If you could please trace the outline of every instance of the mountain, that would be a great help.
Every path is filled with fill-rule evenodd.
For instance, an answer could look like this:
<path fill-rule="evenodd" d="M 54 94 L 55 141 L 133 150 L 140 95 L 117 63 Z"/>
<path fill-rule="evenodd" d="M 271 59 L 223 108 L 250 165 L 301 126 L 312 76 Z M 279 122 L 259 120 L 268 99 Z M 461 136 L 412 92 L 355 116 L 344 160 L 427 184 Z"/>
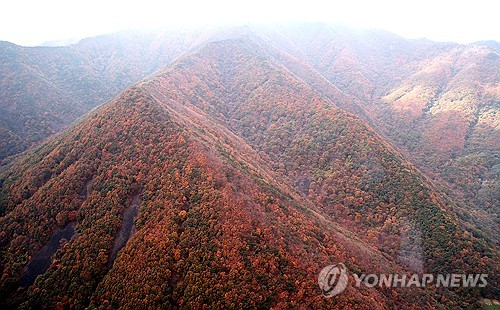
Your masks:
<path fill-rule="evenodd" d="M 179 55 L 190 49 L 197 39 L 205 34 L 201 32 L 192 32 L 160 33 L 126 32 L 82 40 L 78 44 L 62 47 L 22 47 L 6 42 L 0 42 L 0 160 L 19 153 L 57 132 L 78 118 L 97 106 L 112 99 L 130 85 L 168 64 Z"/>
<path fill-rule="evenodd" d="M 425 40 L 408 40 L 389 33 L 328 27 L 323 25 L 285 25 L 271 30 L 263 29 L 266 35 L 294 57 L 316 69 L 319 73 L 356 103 L 356 108 L 343 107 L 363 118 L 380 134 L 419 168 L 460 205 L 457 209 L 463 219 L 479 227 L 484 233 L 494 240 L 499 232 L 498 218 L 500 202 L 499 153 L 500 137 L 498 112 L 500 71 L 500 55 L 493 44 L 460 45 L 451 43 L 437 43 Z"/>
<path fill-rule="evenodd" d="M 238 31 L 209 40 L 154 75 L 134 85 L 112 100 L 80 119 L 69 128 L 22 155 L 0 174 L 0 259 L 2 270 L 0 292 L 4 306 L 63 308 L 227 307 L 286 308 L 308 305 L 313 308 L 467 307 L 482 297 L 494 297 L 498 287 L 498 248 L 473 233 L 454 212 L 454 202 L 435 188 L 431 181 L 361 118 L 343 109 L 359 109 L 359 100 L 327 82 L 307 64 L 297 62 L 295 57 L 251 31 Z M 384 273 L 430 272 L 489 273 L 489 286 L 484 290 L 472 289 L 355 287 L 352 275 L 346 292 L 329 299 L 322 297 L 316 281 L 322 267 L 342 261 L 351 272 Z M 40 252 L 50 258 L 47 268 L 32 262 L 43 261 Z M 44 254 L 52 246 L 56 253 Z M 70 237 L 60 237 L 68 230 Z"/>
<path fill-rule="evenodd" d="M 46 41 L 40 44 L 40 46 L 49 47 L 56 47 L 72 45 L 79 43 L 80 40 L 75 38 L 69 38 L 67 39 Z"/>
<path fill-rule="evenodd" d="M 495 50 L 498 52 L 500 51 L 500 42 L 498 42 L 493 40 L 490 40 L 486 41 L 480 41 L 472 43 L 475 45 L 484 46 L 485 46 Z"/>
<path fill-rule="evenodd" d="M 386 32 L 349 29 L 345 27 L 306 23 L 308 24 L 286 24 L 269 27 L 250 26 L 238 28 L 192 29 L 176 32 L 126 32 L 82 40 L 79 44 L 63 47 L 22 48 L 5 42 L 0 45 L 0 53 L 2 61 L 0 97 L 0 158 L 5 164 L 15 159 L 6 159 L 58 132 L 74 120 L 117 95 L 129 85 L 162 68 L 187 51 L 204 43 L 230 38 L 250 31 L 259 38 L 267 53 L 320 94 L 327 97 L 339 107 L 361 117 L 457 203 L 455 209 L 471 227 L 478 227 L 485 236 L 494 241 L 500 230 L 498 223 L 500 182 L 498 145 L 500 141 L 498 111 L 499 54 L 494 41 L 477 42 L 471 45 L 432 42 L 427 40 L 408 40 Z"/>

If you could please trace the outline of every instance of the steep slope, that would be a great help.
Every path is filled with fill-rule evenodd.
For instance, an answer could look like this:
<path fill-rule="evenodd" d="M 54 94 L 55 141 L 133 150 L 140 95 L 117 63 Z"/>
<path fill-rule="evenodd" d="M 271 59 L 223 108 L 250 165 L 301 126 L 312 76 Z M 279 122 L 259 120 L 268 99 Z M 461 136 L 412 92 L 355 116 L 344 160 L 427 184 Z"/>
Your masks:
<path fill-rule="evenodd" d="M 217 120 L 245 139 L 288 183 L 321 208 L 336 221 L 342 222 L 370 242 L 410 269 L 434 271 L 469 270 L 478 267 L 477 262 L 482 260 L 484 249 L 489 247 L 467 234 L 451 208 L 446 206 L 449 202 L 435 193 L 431 186 L 416 169 L 407 163 L 359 120 L 333 107 L 334 103 L 325 101 L 298 79 L 289 74 L 288 70 L 268 58 L 263 61 L 264 50 L 253 41 L 246 38 L 240 41 L 231 40 L 218 43 L 176 63 L 174 69 L 168 70 L 158 78 L 145 84 L 155 98 L 163 102 L 180 102 L 207 114 L 207 118 Z"/>
<path fill-rule="evenodd" d="M 463 218 L 474 223 L 493 240 L 499 231 L 498 221 L 499 205 L 498 147 L 500 139 L 498 111 L 500 70 L 500 59 L 498 51 L 482 46 L 407 40 L 388 33 L 372 31 L 359 31 L 315 24 L 303 24 L 299 26 L 287 25 L 267 31 L 267 36 L 288 52 L 317 69 L 323 76 L 346 94 L 359 100 L 354 100 L 362 111 L 352 109 L 348 110 L 364 118 L 381 134 L 386 137 L 414 163 L 437 183 L 448 189 L 448 195 L 468 206 L 466 211 L 460 212 Z"/>
<path fill-rule="evenodd" d="M 481 230 L 484 235 L 494 240 L 500 229 L 498 223 L 499 202 L 498 145 L 500 139 L 498 127 L 498 97 L 499 63 L 498 51 L 487 48 L 483 43 L 464 46 L 448 43 L 407 40 L 386 32 L 355 30 L 318 24 L 292 24 L 273 27 L 251 27 L 199 30 L 193 29 L 177 33 L 124 33 L 87 39 L 74 46 L 54 48 L 23 48 L 7 43 L 0 44 L 0 160 L 20 152 L 49 136 L 98 105 L 112 98 L 127 86 L 166 65 L 187 50 L 204 42 L 236 37 L 242 33 L 253 33 L 264 54 L 282 65 L 322 96 L 328 97 L 336 106 L 362 117 L 366 122 L 391 143 L 439 186 L 446 189 L 448 195 L 463 207 L 457 208 L 462 218 Z"/>
<path fill-rule="evenodd" d="M 79 44 L 63 47 L 41 47 L 27 48 L 0 41 L 0 161 L 8 156 L 17 154 L 37 142 L 60 130 L 65 126 L 97 106 L 111 99 L 128 86 L 170 63 L 175 58 L 189 49 L 202 33 L 197 31 L 175 33 L 148 33 L 132 32 L 120 33 L 82 40 Z"/>
<path fill-rule="evenodd" d="M 422 64 L 422 68 L 396 88 L 392 89 L 382 100 L 386 105 L 376 112 L 385 123 L 388 131 L 399 132 L 395 137 L 396 141 L 407 149 L 413 159 L 432 175 L 436 175 L 445 181 L 454 191 L 477 209 L 477 223 L 481 223 L 484 230 L 492 230 L 492 236 L 499 233 L 498 227 L 488 219 L 498 216 L 500 203 L 498 195 L 500 188 L 500 180 L 498 176 L 500 133 L 500 119 L 498 115 L 498 102 L 500 102 L 500 55 L 487 48 L 470 46 L 456 48 Z"/>
<path fill-rule="evenodd" d="M 33 151 L 2 177 L 2 192 L 8 211 L 0 220 L 2 253 L 2 302 L 28 308 L 43 305 L 50 308 L 57 307 L 95 308 L 181 306 L 198 308 L 204 305 L 215 307 L 269 307 L 286 308 L 299 304 L 320 307 L 376 307 L 407 304 L 411 300 L 421 306 L 436 302 L 433 292 L 419 289 L 378 291 L 372 288 L 350 288 L 341 296 L 331 300 L 322 297 L 316 283 L 317 273 L 329 262 L 345 262 L 352 270 L 403 271 L 398 266 L 330 221 L 321 216 L 285 186 L 275 187 L 270 167 L 230 132 L 215 125 L 205 126 L 201 116 L 192 110 L 187 118 L 181 107 L 158 102 L 140 86 L 124 93 L 121 97 L 90 115 L 86 121 Z M 17 279 L 28 261 L 49 238 L 57 225 L 63 227 L 75 222 L 76 234 L 68 241 L 64 241 L 52 259 L 50 268 L 41 274 L 28 290 L 17 290 Z M 137 231 L 108 270 L 108 261 L 115 235 L 121 225 L 124 210 L 137 198 L 141 201 L 136 226 Z M 19 189 L 23 190 L 22 199 L 16 200 Z M 40 181 L 40 171 L 47 177 Z"/>
<path fill-rule="evenodd" d="M 250 34 L 238 38 L 210 43 L 178 60 L 164 71 L 126 91 L 116 99 L 81 120 L 72 128 L 30 151 L 1 175 L 0 208 L 0 259 L 2 270 L 0 293 L 7 305 L 90 308 L 137 307 L 175 305 L 190 307 L 265 307 L 288 308 L 293 306 L 371 308 L 454 306 L 463 307 L 473 304 L 479 296 L 495 296 L 498 285 L 498 251 L 466 230 L 448 203 L 419 172 L 360 119 L 335 107 L 344 103 L 333 101 L 305 82 L 311 75 L 296 76 L 289 61 L 284 66 L 265 43 Z M 347 291 L 331 299 L 324 299 L 316 283 L 319 271 L 326 265 L 343 261 L 351 272 L 398 272 L 489 273 L 489 286 L 484 290 L 420 288 L 387 289 L 355 287 L 352 277 Z M 34 283 L 19 289 L 26 267 L 53 238 L 56 227 L 64 228 L 74 224 L 76 232 L 69 241 L 62 239 L 48 270 L 41 270 Z M 113 248 L 122 226 L 134 226 L 131 238 L 114 259 Z M 129 218 L 126 211 L 139 205 L 137 219 Z"/>
<path fill-rule="evenodd" d="M 419 288 L 380 290 L 366 287 L 355 288 L 352 280 L 346 292 L 332 299 L 323 299 L 315 281 L 319 270 L 331 262 L 344 262 L 351 271 L 402 272 L 413 269 L 390 250 L 395 247 L 368 239 L 360 240 L 336 222 L 374 234 L 380 233 L 381 224 L 393 219 L 401 225 L 388 225 L 384 236 L 400 246 L 401 252 L 418 253 L 399 229 L 416 214 L 424 238 L 437 244 L 436 253 L 445 256 L 439 247 L 455 234 L 455 245 L 446 245 L 450 252 L 469 251 L 460 264 L 430 253 L 427 244 L 423 243 L 422 261 L 426 270 L 439 270 L 438 266 L 469 271 L 468 258 L 474 259 L 480 250 L 465 242 L 477 241 L 460 229 L 455 220 L 438 202 L 412 207 L 402 198 L 400 186 L 404 186 L 412 204 L 419 196 L 418 189 L 433 194 L 415 171 L 358 119 L 335 108 L 282 67 L 260 54 L 261 49 L 251 38 L 212 43 L 177 62 L 163 73 L 128 90 L 114 101 L 94 112 L 71 129 L 33 150 L 2 175 L 1 201 L 4 215 L 0 219 L 1 234 L 2 294 L 10 305 L 61 307 L 136 307 L 165 305 L 229 307 L 249 306 L 286 308 L 295 305 L 354 307 L 426 306 L 440 302 L 457 305 L 474 300 L 458 298 L 454 292 Z M 27 290 L 16 290 L 23 268 L 48 240 L 57 226 L 65 227 L 75 222 L 76 234 L 55 253 L 50 268 L 42 273 Z M 140 201 L 135 233 L 110 267 L 109 258 L 126 209 Z M 369 181 L 377 172 L 379 188 Z M 483 271 L 487 262 L 485 257 L 477 268 Z M 329 181 L 335 173 L 336 187 Z M 384 206 L 381 195 L 392 205 Z M 365 219 L 356 218 L 355 211 Z"/>

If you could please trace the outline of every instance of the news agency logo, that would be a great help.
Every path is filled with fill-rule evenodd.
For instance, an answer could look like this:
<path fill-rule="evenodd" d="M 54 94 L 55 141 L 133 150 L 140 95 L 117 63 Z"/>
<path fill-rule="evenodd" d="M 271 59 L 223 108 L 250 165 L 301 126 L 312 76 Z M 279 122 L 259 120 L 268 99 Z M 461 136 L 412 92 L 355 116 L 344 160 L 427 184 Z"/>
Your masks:
<path fill-rule="evenodd" d="M 328 297 L 326 298 L 332 297 L 342 292 L 346 289 L 348 283 L 348 279 L 347 270 L 343 263 L 339 263 L 338 265 L 330 265 L 322 269 L 318 277 L 318 282 L 320 287 L 322 291 L 323 296 Z"/>
<path fill-rule="evenodd" d="M 367 287 L 384 287 L 388 288 L 393 287 L 424 287 L 430 285 L 437 287 L 448 287 L 452 288 L 461 287 L 483 287 L 487 286 L 487 274 L 439 274 L 435 275 L 431 274 L 365 274 L 358 275 L 353 273 L 352 276 L 354 278 L 356 287 L 360 287 L 362 284 Z M 318 283 L 324 297 L 330 298 L 341 293 L 346 289 L 348 282 L 348 274 L 346 266 L 341 263 L 334 265 L 330 265 L 322 269 L 318 277 Z"/>

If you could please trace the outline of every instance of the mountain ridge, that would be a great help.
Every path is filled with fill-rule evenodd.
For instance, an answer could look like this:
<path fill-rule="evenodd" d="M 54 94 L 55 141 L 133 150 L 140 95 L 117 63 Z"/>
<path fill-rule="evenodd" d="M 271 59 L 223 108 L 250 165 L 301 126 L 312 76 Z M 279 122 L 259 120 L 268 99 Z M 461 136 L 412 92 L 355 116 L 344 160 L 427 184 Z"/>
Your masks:
<path fill-rule="evenodd" d="M 34 288 L 30 288 L 30 292 L 29 290 L 28 293 L 30 297 L 28 297 L 28 305 L 32 303 L 39 303 L 44 302 L 41 300 L 45 300 L 45 302 L 49 302 L 49 304 L 51 304 L 50 299 L 44 299 L 48 297 L 47 294 L 51 294 L 51 290 L 50 289 L 54 282 L 53 281 L 49 281 L 50 277 L 55 277 L 59 278 L 61 275 L 61 271 L 63 275 L 70 271 L 63 271 L 68 267 L 64 267 L 66 263 L 70 260 L 72 256 L 68 256 L 71 252 L 71 248 L 75 248 L 76 244 L 80 244 L 79 247 L 86 245 L 87 249 L 90 245 L 87 243 L 84 243 L 86 238 L 92 238 L 92 240 L 97 240 L 96 237 L 100 240 L 106 239 L 104 237 L 104 235 L 105 235 L 109 236 L 109 234 L 106 234 L 103 235 L 98 233 L 98 231 L 93 231 L 98 227 L 94 227 L 91 233 L 91 230 L 87 230 L 90 228 L 85 228 L 85 226 L 89 225 L 91 222 L 92 224 L 91 219 L 86 219 L 87 216 L 83 217 L 83 214 L 81 214 L 82 210 L 80 210 L 78 216 L 76 217 L 81 219 L 77 220 L 79 223 L 76 228 L 79 233 L 79 239 L 73 240 L 67 245 L 65 249 L 65 254 L 64 252 L 59 255 L 67 255 L 62 257 L 63 260 L 52 266 L 47 275 L 46 273 L 42 278 L 39 277 L 35 283 L 35 288 L 39 285 L 43 285 L 43 290 L 41 290 Z M 103 178 L 104 175 L 100 176 L 102 173 L 107 172 L 101 168 L 97 168 L 97 175 L 92 178 L 93 182 L 92 183 L 92 187 L 89 193 L 90 200 L 91 199 L 96 199 L 99 196 L 95 196 L 97 191 L 99 187 L 99 183 L 105 182 L 104 183 L 104 184 L 108 183 L 112 180 L 116 180 L 116 178 L 114 177 L 108 178 L 108 180 L 105 179 L 107 178 Z M 150 229 L 142 230 L 144 226 L 145 227 L 150 227 L 154 222 L 153 218 L 150 218 L 147 222 L 143 217 L 150 212 L 159 212 L 162 210 L 157 208 L 159 207 L 153 208 L 147 208 L 141 207 L 141 212 L 143 215 L 141 221 L 141 216 L 138 220 L 138 230 L 139 232 L 144 231 L 144 232 L 148 231 L 152 234 L 154 232 Z M 143 108 L 140 106 L 142 106 L 147 103 L 146 98 L 140 98 L 144 95 L 142 95 L 136 91 L 132 90 L 128 93 L 124 94 L 124 99 L 130 96 L 132 100 L 129 102 L 133 102 L 133 105 L 138 106 L 136 107 L 140 108 L 141 114 L 143 114 L 149 109 L 147 105 Z M 105 295 L 102 296 L 104 297 L 98 297 L 102 295 L 95 295 L 92 299 L 96 299 L 92 302 L 96 302 L 99 300 L 105 304 L 107 303 L 103 300 L 100 299 L 102 298 L 106 298 L 110 304 L 111 305 L 117 305 L 113 303 L 117 301 L 111 296 Z M 114 276 L 120 276 L 119 271 L 115 269 L 120 267 L 120 262 L 122 262 L 122 256 L 119 256 L 116 262 L 117 265 L 113 267 L 110 274 L 105 277 L 111 277 L 113 274 L 118 273 Z M 216 179 L 220 177 L 216 176 L 221 173 L 216 173 L 217 167 L 213 165 L 217 162 L 212 159 L 211 161 L 210 159 L 210 166 L 205 167 L 214 170 L 209 175 Z M 98 118 L 94 118 L 94 120 L 99 122 L 93 123 L 96 125 L 101 124 L 101 126 L 108 126 L 112 124 L 116 124 L 116 122 L 111 122 L 104 117 L 103 121 Z M 83 273 L 83 270 L 87 270 L 87 269 L 95 276 L 100 273 L 99 268 L 93 267 L 92 268 L 88 265 L 86 264 L 84 265 L 88 267 L 84 267 L 83 269 L 79 268 Z M 105 162 L 102 163 L 104 164 L 97 164 L 100 165 L 104 165 L 106 166 L 111 164 L 112 166 L 117 165 L 116 168 L 112 168 L 112 170 L 107 173 L 109 176 L 109 172 L 112 172 L 111 176 L 112 175 L 118 171 L 117 168 L 121 166 L 118 161 L 114 160 L 113 162 L 109 164 L 105 164 Z M 84 295 L 85 290 L 79 289 L 79 291 L 78 295 L 76 295 L 78 299 L 76 300 L 88 300 L 89 296 L 85 297 L 85 293 Z M 128 248 L 133 249 L 133 245 L 135 244 L 134 239 L 135 241 L 137 237 L 132 237 L 132 238 L 130 242 L 133 242 L 126 246 L 125 252 L 124 252 L 120 255 L 124 255 L 124 257 L 128 257 L 126 253 Z M 232 299 L 234 303 L 235 302 L 239 299 L 233 294 L 237 293 L 238 296 L 245 296 L 245 294 L 241 294 L 241 291 L 242 287 L 240 287 L 237 292 L 231 294 L 230 297 L 229 295 L 231 301 Z M 314 299 L 315 301 L 313 302 L 317 302 L 319 305 L 328 301 L 326 299 L 322 299 L 322 297 L 318 296 L 313 299 L 308 301 L 308 303 L 312 303 Z M 64 291 L 69 290 L 68 293 L 70 293 L 73 291 L 67 286 L 60 286 L 62 278 L 61 280 L 55 282 L 59 288 L 59 290 L 63 290 Z M 86 209 L 85 213 L 86 212 L 90 212 L 91 211 L 90 207 L 92 203 L 92 200 L 88 202 L 86 201 L 80 208 Z M 310 290 L 311 288 L 316 286 L 315 280 L 313 275 L 312 279 L 308 280 L 307 288 L 308 287 L 310 287 L 306 290 Z M 185 151 L 181 152 L 187 155 L 188 159 L 190 157 L 197 156 L 198 152 L 194 151 L 189 151 L 189 153 L 186 149 Z M 151 189 L 142 194 L 143 198 L 143 202 L 145 198 L 146 197 L 151 194 L 156 195 L 153 193 L 158 193 L 158 190 L 151 191 Z M 348 298 L 346 297 L 347 298 L 343 298 L 336 303 L 339 305 L 343 305 L 341 304 L 347 305 L 350 303 Z M 107 284 L 105 279 L 104 282 L 98 285 L 97 291 L 102 290 L 109 285 Z M 272 196 L 268 196 L 269 198 L 267 199 L 279 199 L 278 196 L 279 198 L 278 192 L 273 192 Z M 199 296 L 193 300 L 189 300 L 186 302 L 190 302 L 193 306 L 197 304 L 199 305 L 197 299 L 198 301 Z M 110 106 L 106 106 L 102 108 L 106 110 L 120 108 L 120 106 L 118 106 L 114 107 L 113 105 Z M 148 113 L 144 115 L 146 121 L 148 118 L 148 114 L 152 116 L 155 115 L 161 115 L 157 109 L 157 112 L 152 114 Z M 178 195 L 183 192 L 181 191 L 169 191 L 170 195 Z M 107 151 L 100 156 L 101 160 L 105 160 L 105 158 L 110 156 L 112 154 L 106 155 Z M 175 139 L 171 140 L 173 141 L 177 140 L 176 144 L 179 143 L 183 144 L 185 143 L 190 139 L 184 141 L 187 141 L 183 142 L 184 139 L 179 139 L 181 140 Z M 136 294 L 138 293 L 136 293 L 131 292 L 131 293 L 126 295 L 124 299 L 131 298 Z M 265 235 L 267 230 L 270 226 L 266 225 L 263 227 L 258 229 L 262 229 L 262 230 Z M 125 106 L 122 107 L 126 109 L 123 111 L 127 114 L 131 114 L 129 113 L 133 112 L 128 110 L 130 109 Z M 171 147 L 170 150 L 174 152 L 178 152 L 180 149 L 176 147 Z M 185 211 L 182 206 L 182 199 L 181 201 L 181 208 L 179 212 L 179 213 L 182 218 L 183 214 L 182 211 Z M 75 274 L 68 274 L 67 280 L 68 279 L 73 279 L 75 278 Z M 88 282 L 88 280 L 90 275 L 85 276 L 84 272 L 80 277 L 84 277 L 81 279 L 87 279 Z M 144 126 L 144 124 L 140 125 L 136 125 L 139 126 L 140 130 L 145 130 L 143 129 L 149 128 Z M 167 227 L 176 227 L 176 225 L 172 223 L 171 225 L 165 226 L 165 229 L 171 229 Z M 151 246 L 156 247 L 159 243 L 159 241 L 155 241 L 155 243 L 150 245 Z M 232 213 L 236 211 L 234 211 L 225 216 L 232 216 L 230 217 L 238 216 Z M 109 112 L 113 111 L 111 114 L 116 118 L 118 114 L 112 110 Z M 130 185 L 127 185 L 126 187 L 120 187 L 121 192 L 122 191 L 126 188 L 130 188 Z M 96 253 L 91 255 L 96 255 L 100 258 L 95 258 L 92 260 L 98 259 L 100 260 L 101 255 Z M 294 217 L 296 222 L 298 219 L 298 215 L 300 214 L 294 214 L 293 219 Z M 336 243 L 336 245 L 334 248 L 338 249 L 341 245 L 340 243 Z M 266 217 L 257 217 L 253 220 L 258 219 L 265 220 Z M 236 218 L 233 218 L 233 221 L 231 221 L 231 225 L 235 225 Z M 88 176 L 82 176 L 81 180 L 85 180 L 88 179 Z M 6 217 L 2 218 L 2 224 L 6 223 L 5 222 L 5 218 Z M 91 138 L 91 140 L 86 143 L 90 143 L 94 144 L 94 142 Z M 147 169 L 142 168 L 144 174 L 145 172 L 146 174 Z M 153 127 L 157 127 L 159 123 L 155 123 Z M 122 133 L 122 136 L 128 136 L 128 134 Z M 77 178 L 74 174 L 71 178 L 76 179 Z M 138 175 L 137 174 L 137 178 L 145 178 Z M 94 207 L 97 207 L 96 202 L 93 203 Z M 50 193 L 50 191 L 44 190 L 45 193 Z M 141 250 L 142 253 L 147 253 L 147 251 Z M 88 125 L 86 124 L 81 124 L 85 126 L 83 127 L 88 127 Z M 330 251 L 326 248 L 324 249 L 327 251 L 331 253 L 331 249 Z M 167 280 L 166 278 L 165 283 L 169 283 L 168 278 Z M 182 157 L 178 157 L 179 161 L 184 156 L 180 156 Z M 78 129 L 81 135 L 82 129 Z M 255 300 L 258 300 L 258 296 L 255 296 Z M 137 305 L 137 299 L 133 304 Z M 103 137 L 99 136 L 98 135 L 98 139 L 101 139 Z M 90 233 L 89 237 L 85 237 L 85 235 L 89 234 Z M 210 236 L 212 234 L 208 233 L 207 232 L 207 236 Z M 142 262 L 146 261 L 148 260 L 142 259 L 141 260 Z M 174 208 L 173 210 L 169 211 L 170 212 L 174 211 L 177 212 Z M 182 170 L 176 170 L 180 172 L 185 170 L 184 169 Z M 123 181 L 127 180 L 129 178 L 124 178 Z M 26 210 L 26 207 L 23 207 L 22 210 Z M 211 286 L 212 284 L 213 286 L 213 282 L 209 282 Z M 276 306 L 280 307 L 280 306 L 279 302 Z M 105 116 L 103 114 L 99 113 L 99 115 Z M 287 235 L 287 238 L 290 238 L 290 235 Z M 242 216 L 244 215 L 240 213 L 236 213 L 241 215 Z M 163 232 L 160 236 L 165 235 Z M 146 189 L 148 185 L 144 185 Z M 239 193 L 237 197 L 241 197 Z M 240 198 L 236 198 L 236 197 L 233 199 L 242 199 Z M 101 265 L 97 262 L 97 266 Z M 187 211 L 192 212 L 192 209 Z M 340 254 L 344 252 L 340 251 L 339 254 Z M 117 292 L 112 293 L 117 295 Z M 361 301 L 359 298 L 355 298 L 360 301 Z M 210 302 L 213 302 L 217 299 L 215 299 Z M 66 141 L 73 141 L 71 140 L 67 140 L 66 138 Z M 132 166 L 137 166 L 137 163 L 134 165 Z M 102 172 L 98 173 L 100 169 Z M 291 251 L 290 254 L 295 252 Z M 76 282 L 77 283 L 81 283 L 80 281 Z M 74 136 L 74 133 L 70 134 Z M 70 176 L 66 175 L 66 178 Z M 123 201 L 122 204 L 126 204 Z M 302 217 L 304 221 L 306 219 Z M 89 255 L 85 255 L 86 258 Z M 201 288 L 202 288 L 206 286 L 201 286 Z M 124 298 L 122 295 L 120 298 Z M 71 302 L 71 299 L 67 300 Z M 177 301 L 178 304 L 181 301 Z M 125 186 L 126 185 L 124 184 L 121 186 Z M 248 190 L 244 192 L 249 192 Z M 146 109 L 146 111 L 145 112 L 144 108 Z M 116 153 L 114 154 L 118 154 L 120 153 Z M 125 168 L 122 166 L 124 168 L 119 168 L 121 169 Z M 151 183 L 151 185 L 153 184 L 155 183 Z M 264 228 L 264 227 L 268 227 L 268 228 Z M 99 237 L 96 236 L 98 234 Z M 102 244 L 102 240 L 100 243 Z M 68 249 L 68 245 L 70 246 Z M 155 261 L 151 261 L 149 262 L 153 262 Z M 138 276 L 141 274 L 137 274 Z M 98 294 L 102 294 L 104 293 L 100 293 Z M 173 128 L 169 129 L 172 130 Z M 178 254 L 173 253 L 176 255 Z M 128 263 L 127 265 L 124 266 L 128 266 Z M 151 306 L 151 303 L 147 303 L 150 304 Z M 111 148 L 110 151 L 112 151 Z M 348 250 L 345 251 L 348 252 Z M 77 292 L 72 293 L 73 294 Z M 141 293 L 144 294 L 144 292 Z M 133 299 L 130 300 L 133 301 Z M 247 302 L 249 302 L 248 299 Z M 164 122 L 163 120 L 162 123 Z M 94 126 L 93 124 L 92 127 Z M 273 198 L 270 197 L 275 197 Z M 202 296 L 204 295 L 203 293 Z M 57 297 L 56 300 L 58 299 Z M 110 300 L 107 299 L 109 298 Z"/>
<path fill-rule="evenodd" d="M 440 193 L 412 163 L 362 119 L 367 116 L 345 111 L 359 104 L 354 95 L 347 96 L 331 82 L 319 87 L 311 85 L 321 77 L 304 65 L 245 31 L 236 38 L 209 41 L 174 61 L 169 67 L 136 84 L 108 103 L 92 111 L 71 127 L 23 155 L 0 173 L 0 256 L 3 270 L 0 291 L 10 305 L 90 308 L 141 305 L 222 306 L 241 307 L 245 305 L 282 308 L 304 304 L 319 306 L 370 307 L 413 306 L 425 308 L 435 305 L 464 307 L 473 304 L 479 296 L 495 296 L 498 283 L 498 248 L 476 236 L 456 213 L 454 202 Z M 425 288 L 380 290 L 354 287 L 352 281 L 346 292 L 332 299 L 324 299 L 317 288 L 316 275 L 330 261 L 345 263 L 351 271 L 491 273 L 490 290 L 440 290 Z M 55 255 L 51 267 L 39 276 L 32 287 L 25 291 L 16 291 L 16 284 L 23 268 L 49 238 L 50 231 L 76 221 L 77 237 L 64 243 Z M 135 224 L 137 229 L 110 269 L 106 265 L 113 241 L 131 197 L 139 197 L 141 204 Z"/>

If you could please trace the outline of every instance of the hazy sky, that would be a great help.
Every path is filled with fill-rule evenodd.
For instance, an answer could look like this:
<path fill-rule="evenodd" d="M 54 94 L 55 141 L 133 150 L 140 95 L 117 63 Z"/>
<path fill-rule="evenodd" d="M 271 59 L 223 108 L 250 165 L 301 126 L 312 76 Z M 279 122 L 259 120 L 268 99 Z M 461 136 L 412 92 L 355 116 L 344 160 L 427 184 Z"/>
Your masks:
<path fill-rule="evenodd" d="M 258 0 L 250 1 L 223 0 L 211 1 L 194 0 L 166 1 L 141 0 L 137 1 L 123 0 L 8 0 L 1 3 L 0 39 L 22 45 L 35 45 L 46 41 L 86 37 L 131 28 L 183 25 L 181 26 L 228 23 L 271 22 L 288 20 L 297 21 L 318 21 L 332 23 L 340 23 L 355 27 L 384 29 L 409 38 L 426 38 L 439 41 L 453 41 L 462 43 L 490 39 L 500 41 L 500 0 L 494 0 L 371 0 L 319 1 L 315 0 L 287 1 Z"/>

